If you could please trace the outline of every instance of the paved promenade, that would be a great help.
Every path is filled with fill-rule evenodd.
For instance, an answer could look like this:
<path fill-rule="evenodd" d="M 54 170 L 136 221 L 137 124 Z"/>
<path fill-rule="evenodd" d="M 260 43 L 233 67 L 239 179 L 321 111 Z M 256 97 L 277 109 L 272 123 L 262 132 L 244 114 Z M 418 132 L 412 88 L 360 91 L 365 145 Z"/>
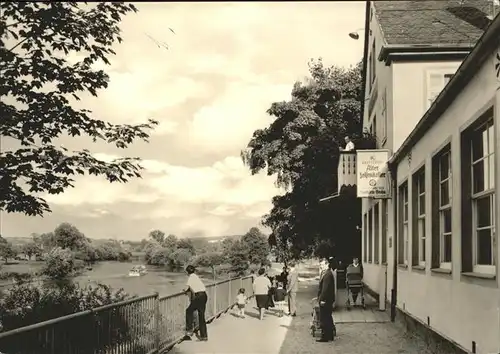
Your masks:
<path fill-rule="evenodd" d="M 367 296 L 367 309 L 353 308 L 350 312 L 345 309 L 345 292 L 341 290 L 339 294 L 339 305 L 334 314 L 337 325 L 338 336 L 334 342 L 326 343 L 316 343 L 314 338 L 310 335 L 309 328 L 311 317 L 311 306 L 310 301 L 315 295 L 317 288 L 317 282 L 302 282 L 298 295 L 298 310 L 297 317 L 286 317 L 280 318 L 272 313 L 268 314 L 263 321 L 258 320 L 254 303 L 249 304 L 246 319 L 237 318 L 230 311 L 208 325 L 209 338 L 208 342 L 200 342 L 196 340 L 183 342 L 175 346 L 169 353 L 174 354 L 324 354 L 427 354 L 432 354 L 423 340 L 408 333 L 395 324 L 390 322 L 388 312 L 379 312 L 374 300 Z"/>

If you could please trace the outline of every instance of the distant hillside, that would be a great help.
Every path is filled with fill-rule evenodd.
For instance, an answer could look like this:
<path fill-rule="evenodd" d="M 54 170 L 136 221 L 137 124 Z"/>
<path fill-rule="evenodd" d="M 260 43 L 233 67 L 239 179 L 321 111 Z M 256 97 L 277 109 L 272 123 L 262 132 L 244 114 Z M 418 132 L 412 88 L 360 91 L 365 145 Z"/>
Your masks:
<path fill-rule="evenodd" d="M 194 241 L 199 240 L 204 240 L 210 242 L 210 243 L 215 242 L 219 242 L 226 238 L 233 239 L 238 239 L 243 235 L 227 235 L 225 236 L 201 237 L 191 237 L 190 239 Z M 25 244 L 33 240 L 31 237 L 4 237 L 7 241 L 15 245 L 20 245 Z M 115 241 L 114 239 L 95 239 L 91 238 L 92 242 L 97 245 L 101 245 L 110 241 Z M 135 241 L 124 240 L 122 241 L 126 244 L 134 245 L 138 245 L 142 242 L 139 240 Z M 116 240 L 117 242 L 121 240 Z"/>
<path fill-rule="evenodd" d="M 30 242 L 33 239 L 30 237 L 4 237 L 5 240 L 14 245 L 22 245 Z"/>
<path fill-rule="evenodd" d="M 194 241 L 199 240 L 204 240 L 210 242 L 208 243 L 213 243 L 220 242 L 225 239 L 231 239 L 236 240 L 240 238 L 241 238 L 242 235 L 226 235 L 228 236 L 223 236 L 205 237 L 201 237 L 189 238 Z"/>

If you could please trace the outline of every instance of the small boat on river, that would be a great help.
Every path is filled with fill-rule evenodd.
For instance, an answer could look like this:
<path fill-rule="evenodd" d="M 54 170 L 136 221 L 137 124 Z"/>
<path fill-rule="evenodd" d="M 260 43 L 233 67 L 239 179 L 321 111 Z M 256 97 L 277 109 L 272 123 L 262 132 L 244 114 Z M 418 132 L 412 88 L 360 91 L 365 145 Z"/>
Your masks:
<path fill-rule="evenodd" d="M 136 277 L 142 276 L 147 274 L 147 270 L 145 266 L 144 265 L 140 265 L 138 266 L 134 266 L 129 272 L 129 276 Z"/>

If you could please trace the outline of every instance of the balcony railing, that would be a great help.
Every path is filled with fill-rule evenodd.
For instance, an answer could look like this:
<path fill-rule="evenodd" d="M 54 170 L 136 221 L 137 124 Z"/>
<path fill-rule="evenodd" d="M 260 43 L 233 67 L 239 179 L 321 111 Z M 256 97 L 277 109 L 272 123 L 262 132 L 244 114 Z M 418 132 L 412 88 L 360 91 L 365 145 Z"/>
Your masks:
<path fill-rule="evenodd" d="M 159 298 L 158 294 L 140 297 L 87 311 L 77 313 L 9 331 L 0 334 L 0 353 L 17 354 L 142 354 L 162 353 L 179 341 L 184 334 L 185 318 L 185 310 L 188 305 L 188 297 L 183 293 L 179 293 Z M 232 307 L 239 289 L 245 288 L 247 294 L 252 294 L 252 277 L 242 277 L 219 282 L 207 286 L 208 303 L 206 313 L 207 321 L 214 319 Z"/>
<path fill-rule="evenodd" d="M 340 153 L 338 169 L 338 188 L 339 192 L 342 186 L 352 186 L 356 185 L 357 181 L 356 166 L 356 151 L 342 151 Z"/>

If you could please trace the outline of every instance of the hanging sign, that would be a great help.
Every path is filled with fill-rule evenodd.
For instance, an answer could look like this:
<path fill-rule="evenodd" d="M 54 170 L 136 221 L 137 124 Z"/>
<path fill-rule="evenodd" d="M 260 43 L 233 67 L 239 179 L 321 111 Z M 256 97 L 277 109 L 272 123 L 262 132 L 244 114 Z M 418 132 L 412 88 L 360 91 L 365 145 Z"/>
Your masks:
<path fill-rule="evenodd" d="M 390 198 L 390 188 L 388 168 L 389 152 L 388 150 L 357 150 L 357 198 L 376 198 L 380 199 L 385 198 Z"/>

